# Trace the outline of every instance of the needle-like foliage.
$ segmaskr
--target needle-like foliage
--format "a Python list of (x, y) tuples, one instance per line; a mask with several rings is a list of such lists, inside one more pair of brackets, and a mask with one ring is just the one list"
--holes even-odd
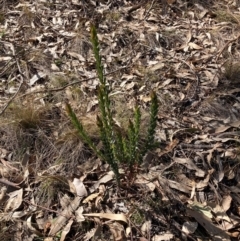
[(100, 151), (90, 138), (86, 131), (69, 104), (66, 104), (66, 110), (79, 134), (83, 141), (94, 151), (97, 156), (109, 164), (114, 172), (118, 181), (120, 180), (119, 169), (119, 165), (124, 164), (128, 166), (131, 172), (133, 167), (142, 163), (144, 155), (155, 146), (154, 137), (157, 124), (158, 103), (156, 94), (153, 92), (151, 95), (150, 121), (145, 141), (140, 142), (140, 132), (141, 114), (139, 106), (135, 108), (133, 120), (129, 120), (129, 123), (127, 131), (122, 130), (116, 126), (113, 117), (111, 107), (111, 102), (109, 96), (110, 91), (106, 81), (99, 49), (99, 44), (95, 27), (91, 26), (91, 40), (93, 47), (93, 51), (96, 62), (96, 69), (99, 81), (98, 92), (98, 99), (100, 114), (97, 118), (97, 122), (103, 147)]

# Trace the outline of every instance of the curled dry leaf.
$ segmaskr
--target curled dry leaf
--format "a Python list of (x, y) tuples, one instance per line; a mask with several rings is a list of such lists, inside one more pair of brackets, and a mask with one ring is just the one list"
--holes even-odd
[(147, 241), (149, 240), (143, 237), (141, 237), (140, 236), (139, 241)]
[[(9, 152), (5, 149), (1, 148), (0, 149), (0, 157), (1, 159), (6, 158)], [(1, 57), (0, 59), (1, 61)]]
[(70, 230), (73, 223), (73, 219), (69, 220), (68, 224), (64, 227), (61, 233), (61, 236), (60, 241), (64, 241), (66, 237)]
[(125, 233), (124, 226), (116, 222), (112, 222), (114, 223), (107, 223), (107, 225), (109, 228), (113, 236), (115, 241), (127, 241), (127, 238)]
[(19, 170), (10, 166), (11, 165), (6, 165), (6, 161), (4, 164), (0, 164), (0, 173), (1, 177), (6, 178), (11, 178), (11, 177), (16, 175), (17, 172), (19, 172)]
[(149, 173), (146, 174), (138, 175), (137, 176), (137, 177), (135, 181), (135, 184), (143, 184), (147, 186), (150, 190), (150, 191), (154, 191), (154, 190), (156, 186), (153, 182), (149, 181), (149, 179), (150, 181), (153, 177), (154, 176)]
[(224, 196), (222, 201), (221, 204), (222, 207), (224, 211), (228, 211), (231, 205), (232, 199), (233, 198), (229, 195), (225, 195), (227, 196)]
[(42, 235), (42, 234), (39, 230), (35, 229), (37, 228), (33, 226), (35, 226), (33, 222), (32, 221), (32, 216), (31, 216), (27, 219), (27, 223), (26, 221), (27, 226), (31, 232), (41, 237)]
[(198, 223), (196, 222), (191, 222), (187, 221), (189, 222), (185, 222), (182, 227), (182, 231), (187, 234), (194, 233), (196, 230), (198, 226)]
[(190, 42), (189, 44), (188, 42), (188, 46), (192, 49), (195, 49), (198, 50), (203, 48), (198, 45), (192, 42)]
[(188, 210), (187, 208), (187, 213), (192, 217), (194, 217), (199, 224), (206, 229), (206, 230), (212, 237), (214, 241), (230, 241), (230, 238), (228, 234), (219, 228), (217, 227), (213, 224), (211, 219), (202, 213), (198, 212), (200, 211), (194, 210), (189, 208)]
[(189, 201), (189, 207), (192, 207), (190, 208), (198, 211), (202, 213), (209, 218), (212, 218), (213, 217), (212, 213), (212, 209), (211, 207), (195, 201), (193, 201), (195, 202)]
[(83, 214), (84, 216), (91, 217), (98, 217), (102, 218), (107, 219), (118, 221), (122, 221), (126, 223), (128, 223), (127, 217), (123, 214), (119, 214), (105, 213), (90, 213), (88, 214)]
[(81, 205), (75, 212), (75, 217), (77, 222), (83, 222), (85, 219), (83, 215), (83, 208)]
[(28, 212), (27, 210), (22, 210), (24, 211), (16, 211), (12, 213), (11, 218), (14, 219), (18, 219), (22, 218), (29, 213)]
[(142, 226), (141, 229), (142, 233), (146, 236), (150, 234), (151, 228), (151, 220), (147, 220), (149, 221), (145, 221)]
[(159, 63), (158, 63), (152, 66), (150, 66), (147, 68), (151, 71), (155, 71), (161, 69), (163, 69), (165, 66), (165, 64), (161, 62)]
[(196, 186), (197, 189), (202, 189), (206, 187), (207, 185), (208, 187), (208, 183), (210, 179), (210, 174), (209, 174), (205, 177), (206, 178), (202, 180), (197, 183)]
[(152, 239), (152, 241), (168, 241), (174, 238), (174, 235), (172, 233), (168, 232), (167, 232), (165, 233), (164, 233), (160, 235), (154, 235)]
[(4, 186), (3, 186), (0, 191), (0, 205), (4, 199), (6, 195), (7, 188)]
[(95, 237), (95, 235), (97, 232), (98, 228), (94, 228), (90, 230), (90, 231), (86, 233), (83, 240), (86, 241), (90, 240), (92, 237)]
[(187, 168), (191, 170), (195, 170), (196, 171), (195, 175), (196, 173), (196, 176), (200, 177), (204, 177), (205, 175), (205, 171), (202, 170), (195, 165), (191, 159), (187, 158), (174, 158), (174, 161), (185, 166)]
[(84, 199), (82, 203), (86, 203), (90, 202), (95, 199), (100, 195), (102, 194), (100, 193), (94, 193), (88, 196), (88, 197)]
[(54, 241), (54, 238), (52, 237), (48, 237), (43, 240), (45, 241)]
[(70, 196), (69, 196), (66, 194), (64, 194), (64, 196), (60, 198), (60, 203), (62, 208), (66, 208), (69, 204), (71, 201)]
[(223, 209), (222, 206), (218, 205), (216, 205), (212, 210), (216, 217), (216, 220), (220, 221), (221, 220), (225, 220), (229, 222), (231, 222), (230, 218), (229, 217)]
[(95, 191), (99, 186), (101, 183), (106, 183), (110, 181), (114, 178), (114, 173), (115, 172), (111, 171), (107, 173), (108, 174), (104, 176), (93, 185), (90, 189), (91, 192)]
[(192, 188), (187, 185), (186, 184), (177, 182), (173, 180), (167, 180), (170, 187), (174, 189), (179, 190), (183, 192), (188, 194), (191, 193), (192, 189)]
[(20, 190), (17, 190), (8, 194), (9, 196), (9, 198), (4, 210), (6, 211), (4, 212), (14, 211), (20, 207), (22, 203), (23, 191), (23, 189), (18, 189)]
[(84, 184), (83, 183), (80, 179), (76, 178), (75, 177), (72, 183), (74, 185), (75, 189), (75, 194), (76, 194), (81, 197), (84, 197), (88, 195), (86, 194), (88, 194)]
[(64, 226), (67, 221), (68, 220), (72, 217), (73, 213), (78, 207), (80, 203), (81, 199), (81, 197), (75, 197), (75, 199), (62, 211), (52, 225), (49, 234), (49, 236), (53, 236)]
[(47, 73), (45, 72), (40, 72), (36, 74), (30, 79), (29, 85), (32, 86), (33, 85), (39, 80), (46, 77), (47, 75)]

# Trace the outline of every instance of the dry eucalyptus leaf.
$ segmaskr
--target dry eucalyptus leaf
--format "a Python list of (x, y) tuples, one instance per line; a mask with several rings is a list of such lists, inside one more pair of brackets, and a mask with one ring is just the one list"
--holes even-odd
[(75, 217), (77, 222), (83, 222), (85, 219), (83, 215), (83, 208), (81, 205), (75, 212)]
[(91, 192), (95, 191), (99, 186), (101, 183), (106, 183), (112, 180), (113, 180), (113, 179), (115, 175), (113, 171), (111, 171), (106, 174), (108, 175), (105, 175), (93, 185), (90, 189)]
[(224, 211), (228, 211), (231, 205), (232, 201), (232, 197), (229, 195), (225, 195), (227, 196), (224, 196), (222, 201), (221, 204), (222, 207)]
[(146, 235), (150, 234), (151, 226), (151, 221), (149, 220), (147, 221), (145, 221), (141, 227), (142, 234), (143, 233), (146, 237)]
[(172, 233), (168, 232), (167, 232), (165, 233), (164, 233), (160, 235), (154, 235), (152, 239), (152, 241), (168, 241), (174, 238), (174, 235)]
[(42, 233), (38, 230), (37, 230), (35, 226), (34, 228), (35, 225), (32, 221), (32, 216), (30, 216), (27, 220), (26, 225), (27, 223), (27, 226), (31, 232), (41, 237), (42, 235)]
[(7, 187), (3, 186), (0, 191), (0, 205), (1, 203), (4, 199), (6, 195)]
[(195, 218), (198, 223), (204, 228), (205, 228), (208, 233), (210, 234), (214, 241), (230, 241), (230, 238), (228, 234), (219, 228), (214, 225), (211, 219), (202, 213), (196, 210), (190, 209), (190, 207), (187, 211), (188, 215)]
[(84, 237), (84, 241), (88, 241), (89, 240), (93, 237), (94, 237), (98, 229), (99, 228), (94, 228), (92, 229), (88, 232), (86, 233)]
[(174, 158), (174, 161), (185, 166), (187, 168), (191, 170), (195, 170), (196, 171), (195, 175), (196, 173), (196, 176), (200, 177), (204, 177), (205, 175), (205, 171), (202, 170), (195, 165), (191, 159), (187, 158)]
[(72, 224), (73, 224), (73, 219), (72, 219), (70, 220), (69, 220), (68, 224), (64, 227), (61, 233), (61, 236), (60, 241), (64, 241), (68, 233), (70, 232)]
[(83, 214), (84, 216), (89, 217), (97, 217), (113, 220), (118, 221), (122, 221), (126, 223), (128, 223), (127, 217), (123, 214), (119, 214), (105, 213), (90, 213), (86, 214)]
[(100, 195), (102, 194), (100, 193), (94, 193), (88, 196), (88, 197), (84, 199), (82, 203), (86, 203), (90, 202), (95, 199)]
[(7, 212), (14, 211), (20, 207), (22, 203), (23, 193), (23, 189), (19, 189), (19, 190), (14, 191), (10, 193), (8, 193), (9, 197), (9, 198), (4, 210), (6, 211), (4, 212)]
[(109, 228), (113, 236), (115, 241), (127, 241), (127, 238), (125, 232), (124, 226), (116, 222), (111, 222), (113, 223), (107, 223), (107, 225)]
[(80, 179), (76, 178), (74, 178), (73, 182), (72, 182), (75, 188), (76, 192), (77, 195), (81, 197), (84, 197), (88, 195), (86, 194), (88, 194), (84, 184), (83, 183)]
[(195, 232), (198, 226), (198, 223), (196, 222), (191, 222), (187, 221), (189, 222), (184, 222), (183, 226), (182, 227), (182, 231), (187, 234), (191, 234)]
[(77, 209), (80, 203), (81, 199), (81, 197), (75, 197), (75, 199), (61, 212), (52, 225), (50, 230), (49, 232), (49, 236), (52, 236), (56, 234), (65, 224), (72, 216), (74, 211)]

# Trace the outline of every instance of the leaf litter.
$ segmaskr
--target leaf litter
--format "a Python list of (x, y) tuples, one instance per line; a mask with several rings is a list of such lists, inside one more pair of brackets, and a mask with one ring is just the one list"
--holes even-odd
[[(48, 240), (166, 240), (239, 240), (240, 205), (239, 130), (240, 113), (238, 80), (239, 70), (239, 35), (237, 31), (239, 23), (239, 7), (237, 1), (98, 1), (26, 1), (2, 1), (0, 9), (0, 114), (0, 159), (0, 172), (1, 236), (3, 240), (34, 240), (38, 237)], [(100, 149), (101, 147), (95, 119), (98, 113), (98, 103), (96, 99), (97, 82), (89, 32), (91, 22), (97, 26), (106, 77), (112, 91), (110, 95), (114, 102), (114, 112), (117, 125), (123, 127), (130, 117), (129, 112), (138, 102), (144, 112), (148, 111), (150, 90), (154, 89), (161, 105), (156, 137), (160, 144), (154, 153), (148, 153), (134, 181), (129, 181), (124, 170), (120, 171), (123, 186), (117, 187), (108, 165), (98, 160), (85, 146), (72, 128), (65, 114), (64, 103), (67, 98)]]

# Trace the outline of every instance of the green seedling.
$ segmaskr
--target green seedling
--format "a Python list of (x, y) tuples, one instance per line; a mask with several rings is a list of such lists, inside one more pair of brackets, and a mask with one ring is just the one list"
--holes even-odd
[(91, 41), (93, 46), (93, 50), (96, 62), (96, 69), (99, 81), (98, 92), (98, 99), (100, 114), (97, 118), (97, 125), (99, 129), (100, 136), (103, 146), (101, 150), (98, 149), (81, 123), (69, 103), (66, 103), (66, 110), (72, 122), (81, 138), (95, 153), (98, 157), (109, 164), (115, 174), (116, 178), (119, 183), (119, 176), (120, 178), (119, 169), (120, 165), (126, 166), (132, 175), (138, 166), (143, 162), (143, 158), (148, 151), (152, 150), (155, 146), (155, 142), (154, 137), (157, 124), (158, 102), (156, 94), (152, 91), (151, 95), (150, 118), (146, 138), (140, 141), (140, 132), (141, 114), (139, 106), (135, 108), (133, 120), (129, 120), (129, 124), (126, 131), (117, 126), (116, 125), (112, 114), (111, 101), (109, 95), (110, 90), (107, 84), (101, 59), (99, 48), (99, 44), (95, 27), (91, 26)]

